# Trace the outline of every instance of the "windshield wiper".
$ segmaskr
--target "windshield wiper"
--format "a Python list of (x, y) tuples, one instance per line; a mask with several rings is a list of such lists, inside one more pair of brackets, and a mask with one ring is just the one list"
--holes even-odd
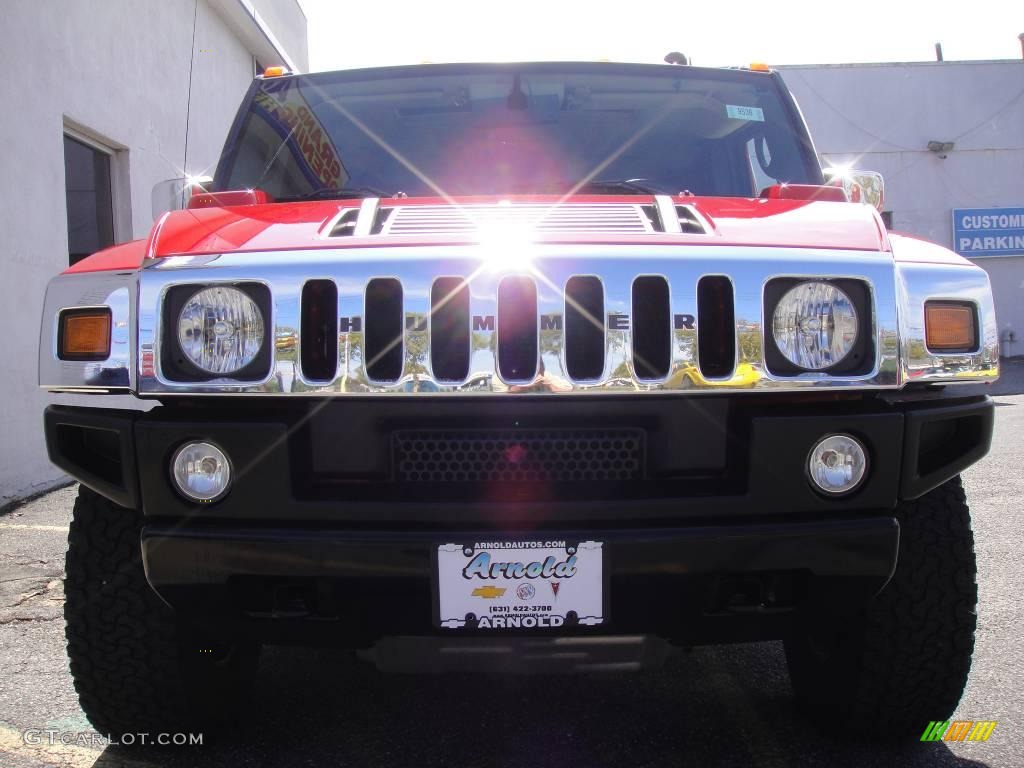
[(393, 197), (392, 193), (386, 192), (370, 186), (362, 186), (360, 187), (323, 188), (301, 195), (277, 198), (279, 202), (339, 199), (355, 199), (371, 197), (386, 198)]
[(576, 192), (598, 192), (636, 194), (667, 194), (664, 190), (648, 183), (646, 179), (630, 179), (626, 180), (591, 180), (582, 185)]

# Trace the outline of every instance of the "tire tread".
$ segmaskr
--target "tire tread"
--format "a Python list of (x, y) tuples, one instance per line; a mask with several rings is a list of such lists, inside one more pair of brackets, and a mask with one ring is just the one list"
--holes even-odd
[(910, 737), (919, 736), (929, 721), (946, 719), (953, 713), (963, 693), (970, 669), (977, 621), (976, 561), (969, 509), (959, 476), (915, 500), (900, 503), (895, 513), (901, 527), (897, 570), (858, 622), (833, 627), (827, 660), (814, 653), (805, 632), (786, 640), (786, 655), (795, 692), (811, 716), (834, 726), (838, 718), (854, 730), (869, 726), (873, 733)]
[(125, 733), (201, 724), (214, 715), (209, 708), (237, 688), (256, 663), (252, 655), (240, 654), (231, 663), (201, 676), (194, 674), (195, 660), (189, 657), (189, 636), (173, 612), (153, 591), (145, 577), (140, 547), (141, 517), (137, 511), (120, 507), (86, 488), (80, 486), (69, 531), (65, 570), (65, 632), (71, 673), (81, 706), (91, 723), (102, 733)]

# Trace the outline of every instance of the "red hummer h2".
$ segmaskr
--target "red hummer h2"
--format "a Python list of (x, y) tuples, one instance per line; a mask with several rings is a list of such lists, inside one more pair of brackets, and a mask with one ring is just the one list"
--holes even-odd
[(302, 642), (373, 648), (387, 637), (514, 643), (519, 638), (646, 636), (681, 646), (783, 638), (795, 691), (814, 714), (913, 734), (953, 711), (965, 683), (974, 642), (976, 587), (970, 518), (958, 474), (988, 451), (994, 415), (990, 399), (957, 388), (997, 377), (996, 326), (987, 274), (939, 245), (887, 232), (876, 210), (881, 180), (871, 175), (824, 175), (800, 114), (777, 72), (600, 63), (418, 66), (257, 78), (246, 95), (212, 180), (190, 188), (187, 206), (160, 217), (146, 240), (115, 246), (74, 266), (49, 284), (41, 338), (40, 384), (50, 392), (94, 392), (87, 406), (48, 407), (44, 420), (51, 458), (82, 484), (68, 541), (66, 618), (71, 669), (85, 714), (104, 731), (140, 731), (228, 713), (255, 670), (261, 643)]

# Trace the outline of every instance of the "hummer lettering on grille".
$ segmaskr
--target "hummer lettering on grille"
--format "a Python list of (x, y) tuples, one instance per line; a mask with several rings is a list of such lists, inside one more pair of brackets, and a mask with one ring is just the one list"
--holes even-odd
[[(540, 316), (540, 330), (563, 331), (563, 317), (559, 314), (545, 314)], [(340, 316), (339, 321), (339, 332), (344, 333), (352, 332), (359, 333), (362, 329), (362, 321), (360, 316)], [(495, 315), (475, 315), (472, 319), (472, 331), (495, 331)], [(629, 330), (629, 315), (625, 313), (613, 313), (608, 315), (607, 326), (609, 330)], [(673, 319), (673, 327), (677, 330), (693, 330), (695, 326), (695, 316), (690, 314), (674, 314)], [(406, 330), (418, 332), (426, 331), (428, 326), (426, 317), (408, 314), (405, 321)]]

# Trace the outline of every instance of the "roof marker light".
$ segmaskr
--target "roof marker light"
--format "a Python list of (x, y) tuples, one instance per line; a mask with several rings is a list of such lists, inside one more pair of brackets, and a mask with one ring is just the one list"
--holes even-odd
[(270, 78), (279, 77), (288, 74), (288, 70), (283, 66), (272, 66), (264, 68), (263, 77), (266, 78)]
[(763, 62), (752, 62), (749, 66), (750, 71), (763, 72), (769, 72), (770, 68), (768, 64)]

